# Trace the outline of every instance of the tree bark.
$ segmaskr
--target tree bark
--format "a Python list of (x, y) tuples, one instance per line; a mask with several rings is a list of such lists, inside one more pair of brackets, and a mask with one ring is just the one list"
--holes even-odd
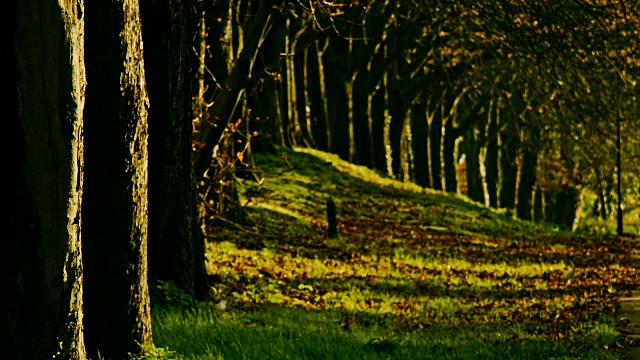
[(141, 6), (145, 49), (145, 71), (147, 75), (150, 101), (149, 118), (149, 276), (150, 284), (155, 284), (157, 280), (171, 281), (186, 292), (202, 300), (209, 295), (204, 254), (204, 238), (198, 220), (195, 179), (192, 172), (192, 120), (195, 71), (197, 64), (192, 48), (193, 31), (197, 22), (194, 11), (195, 2), (185, 1), (145, 2)]
[(499, 125), (499, 115), (500, 113), (499, 106), (495, 105), (494, 116), (490, 117), (486, 132), (488, 137), (490, 136), (486, 144), (484, 152), (484, 177), (489, 207), (498, 208), (498, 191), (497, 193), (499, 170), (499, 149), (497, 137), (492, 134), (497, 133)]
[(442, 144), (442, 159), (446, 191), (450, 193), (456, 193), (458, 189), (457, 171), (456, 166), (457, 162), (456, 155), (456, 141), (458, 137), (458, 133), (453, 124), (453, 119), (449, 117), (444, 126), (444, 132)]
[(5, 333), (3, 358), (21, 360), (61, 358), (76, 360), (85, 359), (82, 304), (83, 284), (81, 245), (81, 202), (83, 187), (83, 118), (82, 114), (85, 100), (84, 25), (82, 4), (72, 1), (46, 2), (22, 0), (8, 2), (6, 20), (8, 26), (3, 35), (3, 64), (9, 71), (3, 82), (4, 96), (9, 98), (5, 112), (6, 119), (2, 144), (8, 144), (1, 170), (9, 182), (4, 184), (7, 196), (3, 202), (4, 225), (2, 268), (4, 305), (2, 324)]
[[(436, 190), (443, 190), (442, 177), (441, 179), (442, 162), (441, 151), (443, 132), (443, 116), (441, 107), (439, 104), (435, 111), (435, 113), (429, 126), (429, 140), (430, 154), (431, 180), (432, 188)], [(456, 137), (453, 137), (454, 143)]]
[(328, 106), (328, 116), (329, 126), (331, 130), (331, 152), (336, 154), (345, 160), (349, 160), (350, 141), (349, 136), (348, 109), (348, 99), (346, 90), (345, 65), (340, 59), (343, 59), (338, 55), (347, 52), (346, 40), (338, 37), (334, 37), (330, 46), (324, 55), (323, 59), (324, 76), (326, 88), (325, 94)]
[(422, 187), (430, 187), (430, 179), (428, 153), (428, 137), (427, 108), (427, 104), (422, 95), (414, 104), (412, 110), (411, 110), (413, 145), (415, 182)]
[(533, 190), (536, 182), (537, 160), (537, 153), (528, 146), (523, 146), (522, 151), (519, 173), (520, 172), (517, 196), (516, 216), (521, 219), (527, 220), (531, 220), (532, 218)]
[(467, 195), (473, 200), (484, 204), (485, 201), (484, 196), (484, 191), (480, 171), (479, 148), (480, 146), (476, 137), (476, 128), (470, 128), (464, 136), (463, 148), (466, 155), (466, 178), (468, 186), (468, 191)]
[(147, 118), (148, 100), (146, 88), (138, 1), (126, 0), (122, 2), (86, 2), (86, 28), (87, 100), (84, 114), (86, 119), (85, 130), (85, 194), (82, 206), (84, 222), (83, 233), (83, 248), (85, 263), (85, 291), (84, 302), (87, 348), (90, 357), (98, 357), (98, 352), (105, 358), (122, 359), (141, 352), (141, 345), (152, 344), (151, 322), (147, 280), (147, 219), (148, 211), (147, 188), (148, 155), (147, 146)]
[(500, 134), (500, 182), (499, 205), (501, 208), (514, 209), (515, 207), (517, 176), (518, 169), (516, 160), (520, 142), (518, 134), (513, 121), (506, 125), (504, 130)]

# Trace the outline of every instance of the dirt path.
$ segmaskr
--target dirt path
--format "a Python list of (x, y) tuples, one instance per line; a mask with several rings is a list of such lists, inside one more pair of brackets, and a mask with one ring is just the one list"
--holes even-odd
[[(621, 350), (622, 358), (626, 360), (640, 360), (640, 285), (637, 288), (621, 295), (620, 300), (620, 308), (617, 315), (617, 319), (623, 319), (624, 326), (619, 328), (620, 332), (627, 338), (629, 345)], [(627, 239), (635, 242), (637, 244), (633, 252), (633, 256), (635, 260), (635, 267), (640, 269), (640, 237), (636, 237)]]

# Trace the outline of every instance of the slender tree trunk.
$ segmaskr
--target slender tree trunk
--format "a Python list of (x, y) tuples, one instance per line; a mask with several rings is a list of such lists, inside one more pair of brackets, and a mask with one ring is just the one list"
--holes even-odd
[(180, 288), (203, 300), (209, 293), (204, 258), (204, 239), (199, 225), (196, 201), (195, 179), (192, 173), (192, 123), (194, 84), (194, 70), (198, 65), (192, 49), (193, 26), (196, 22), (194, 3), (171, 1), (167, 3), (144, 3), (142, 10), (145, 47), (145, 63), (151, 105), (149, 113), (149, 277), (152, 284), (157, 280), (172, 281)]
[(457, 162), (456, 155), (456, 142), (458, 135), (456, 130), (453, 125), (453, 119), (449, 117), (444, 126), (444, 133), (442, 145), (442, 159), (445, 183), (445, 188), (447, 192), (454, 193), (458, 191), (457, 169), (456, 166)]
[(537, 153), (527, 146), (523, 146), (521, 156), (520, 167), (519, 172), (520, 172), (517, 196), (517, 201), (516, 214), (518, 218), (531, 221), (532, 217), (533, 191), (536, 182), (537, 160)]
[(268, 70), (271, 75), (264, 78), (264, 83), (262, 87), (255, 96), (257, 106), (256, 113), (257, 117), (256, 121), (258, 134), (257, 138), (254, 137), (252, 147), (256, 151), (274, 151), (273, 143), (282, 144), (286, 141), (280, 127), (281, 121), (279, 117), (280, 112), (279, 107), (279, 89), (281, 85), (282, 67), (281, 54), (282, 46), (286, 33), (286, 29), (284, 19), (278, 14), (273, 14), (274, 18), (273, 25), (270, 32), (268, 33), (260, 50), (260, 58)]
[(301, 80), (300, 92), (299, 98), (303, 98), (305, 100), (300, 104), (304, 105), (300, 109), (301, 113), (304, 114), (304, 119), (305, 135), (307, 139), (308, 146), (315, 148), (317, 148), (317, 144), (315, 140), (313, 132), (314, 124), (311, 111), (311, 102), (309, 89), (312, 85), (308, 82), (309, 76), (309, 61), (308, 59), (311, 46), (309, 44), (305, 44), (303, 51), (302, 62), (298, 65), (298, 68), (302, 68), (302, 76), (298, 76)]
[(487, 129), (487, 136), (491, 137), (488, 141), (485, 147), (484, 174), (484, 178), (488, 200), (488, 205), (495, 208), (498, 208), (498, 193), (497, 191), (499, 171), (499, 149), (497, 137), (493, 135), (498, 129), (499, 115), (500, 113), (499, 106), (495, 106), (494, 116), (490, 117)]
[(312, 133), (318, 149), (325, 151), (329, 150), (329, 141), (327, 129), (327, 121), (325, 109), (325, 99), (323, 98), (324, 90), (323, 75), (317, 47), (317, 40), (310, 46), (307, 58), (307, 75), (306, 77), (308, 97), (312, 127), (311, 126)]
[(373, 168), (373, 155), (371, 146), (372, 138), (371, 130), (369, 126), (369, 121), (370, 117), (368, 104), (369, 74), (366, 72), (359, 72), (356, 76), (353, 87), (354, 88), (353, 97), (354, 128), (357, 158), (359, 164)]
[(415, 101), (411, 112), (413, 143), (415, 182), (422, 187), (429, 187), (430, 185), (428, 150), (428, 134), (427, 111), (427, 102), (422, 98), (425, 96), (421, 96)]
[(372, 144), (374, 164), (375, 169), (383, 173), (387, 172), (386, 154), (385, 145), (385, 137), (384, 133), (386, 118), (385, 119), (384, 100), (384, 90), (377, 90), (368, 96), (368, 106), (370, 119), (372, 130)]
[(2, 143), (7, 145), (1, 168), (6, 177), (3, 207), (4, 229), (2, 259), (3, 308), (2, 323), (5, 338), (1, 356), (7, 359), (23, 360), (61, 358), (75, 360), (85, 359), (82, 304), (83, 284), (81, 245), (81, 202), (83, 187), (83, 110), (85, 98), (84, 37), (83, 7), (75, 1), (46, 2), (21, 0), (7, 3), (6, 29), (3, 35), (3, 66), (9, 70), (2, 87), (7, 106), (4, 110), (5, 119)]
[(484, 204), (485, 200), (484, 191), (482, 183), (482, 178), (480, 172), (479, 145), (475, 132), (475, 128), (470, 128), (467, 132), (464, 138), (463, 147), (465, 149), (466, 159), (466, 178), (468, 186), (468, 196), (473, 200)]
[(617, 186), (616, 190), (617, 194), (617, 211), (616, 215), (617, 219), (617, 235), (619, 236), (623, 235), (624, 230), (623, 223), (622, 194), (622, 185), (621, 154), (622, 151), (621, 146), (621, 119), (619, 115), (616, 118), (616, 160), (616, 168)]
[(520, 141), (514, 124), (507, 124), (503, 132), (502, 131), (499, 138), (500, 140), (500, 184), (499, 205), (501, 208), (514, 209), (516, 196), (518, 167), (517, 166), (517, 157)]
[(330, 39), (326, 38), (321, 45), (320, 41), (315, 41), (316, 52), (318, 61), (318, 71), (319, 79), (318, 83), (319, 87), (319, 95), (322, 102), (322, 111), (324, 115), (324, 121), (321, 125), (324, 129), (326, 136), (327, 150), (332, 152), (333, 141), (332, 136), (331, 122), (329, 108), (327, 92), (327, 82), (325, 72), (326, 68), (325, 63), (324, 56), (328, 48)]
[(544, 221), (545, 216), (544, 215), (544, 195), (542, 189), (537, 185), (534, 190), (533, 205), (533, 220), (536, 222), (540, 222)]
[(326, 92), (326, 99), (328, 106), (328, 114), (329, 126), (331, 130), (331, 152), (336, 154), (345, 160), (349, 160), (349, 152), (350, 146), (348, 116), (348, 99), (346, 90), (345, 65), (338, 54), (343, 54), (348, 50), (346, 40), (338, 37), (334, 37), (331, 44), (323, 58), (324, 64)]
[[(442, 161), (441, 155), (443, 132), (443, 117), (441, 105), (437, 105), (434, 115), (430, 124), (429, 125), (429, 138), (430, 154), (431, 176), (431, 180), (432, 188), (436, 190), (443, 190), (442, 177), (441, 179)], [(455, 136), (452, 141), (455, 143)], [(449, 146), (452, 145), (448, 143), (445, 145)], [(447, 149), (454, 149), (451, 147)], [(451, 191), (448, 188), (447, 191)]]
[(147, 189), (147, 117), (148, 101), (146, 89), (138, 1), (126, 0), (121, 2), (86, 2), (86, 21), (87, 100), (84, 114), (87, 121), (85, 125), (85, 177), (86, 183), (83, 202), (83, 248), (85, 263), (85, 292), (84, 301), (87, 347), (90, 357), (97, 357), (99, 352), (104, 358), (121, 359), (128, 357), (128, 353), (139, 354), (141, 345), (152, 344), (150, 313), (147, 279), (147, 216), (148, 212)]

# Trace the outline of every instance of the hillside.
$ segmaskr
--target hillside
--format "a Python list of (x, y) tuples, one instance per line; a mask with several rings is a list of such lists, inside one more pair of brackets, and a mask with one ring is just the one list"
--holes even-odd
[[(281, 148), (277, 154), (257, 156), (257, 180), (241, 180), (239, 191), (251, 225), (234, 224), (216, 231), (215, 239), (208, 244), (207, 267), (216, 288), (215, 306), (188, 314), (171, 310), (155, 311), (156, 342), (188, 358), (315, 359), (391, 358), (422, 359), (527, 359), (548, 358), (615, 359), (619, 356), (612, 349), (623, 344), (614, 317), (620, 293), (640, 279), (629, 258), (631, 243), (616, 238), (577, 236), (548, 227), (513, 219), (502, 211), (486, 208), (465, 198), (394, 181), (365, 168), (349, 164), (332, 155), (313, 150)], [(325, 205), (329, 196), (336, 202), (339, 238), (325, 238), (327, 223)]]

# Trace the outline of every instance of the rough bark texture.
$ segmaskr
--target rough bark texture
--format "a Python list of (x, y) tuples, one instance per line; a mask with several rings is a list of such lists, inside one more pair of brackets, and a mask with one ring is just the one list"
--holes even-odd
[(142, 55), (142, 43), (138, 2), (134, 0), (119, 2), (88, 2), (85, 13), (86, 25), (87, 102), (85, 109), (85, 150), (85, 195), (83, 203), (84, 228), (83, 235), (83, 249), (85, 260), (85, 310), (87, 347), (90, 357), (97, 357), (98, 351), (104, 358), (119, 359), (127, 358), (129, 353), (140, 353), (140, 345), (152, 344), (147, 275), (147, 160), (147, 114), (148, 104)]
[(6, 157), (2, 164), (2, 172), (10, 182), (3, 185), (8, 193), (3, 204), (5, 231), (2, 264), (7, 268), (2, 270), (4, 302), (2, 326), (5, 331), (3, 358), (21, 360), (60, 358), (67, 359), (85, 359), (82, 307), (82, 261), (80, 244), (83, 149), (82, 130), (85, 82), (84, 61), (84, 22), (82, 18), (82, 1), (45, 2), (21, 0), (8, 2), (6, 19), (8, 26), (3, 39), (3, 65), (8, 68), (9, 77), (3, 83), (3, 95), (9, 98), (2, 144), (14, 144), (3, 152)]
[(145, 71), (148, 79), (150, 103), (149, 116), (149, 276), (150, 284), (155, 284), (157, 280), (172, 281), (186, 292), (202, 300), (209, 294), (204, 257), (204, 239), (199, 226), (196, 198), (195, 179), (192, 175), (192, 96), (195, 92), (193, 80), (196, 62), (191, 43), (195, 23), (194, 2), (188, 1), (153, 2), (143, 3), (142, 10), (143, 33), (145, 44)]

